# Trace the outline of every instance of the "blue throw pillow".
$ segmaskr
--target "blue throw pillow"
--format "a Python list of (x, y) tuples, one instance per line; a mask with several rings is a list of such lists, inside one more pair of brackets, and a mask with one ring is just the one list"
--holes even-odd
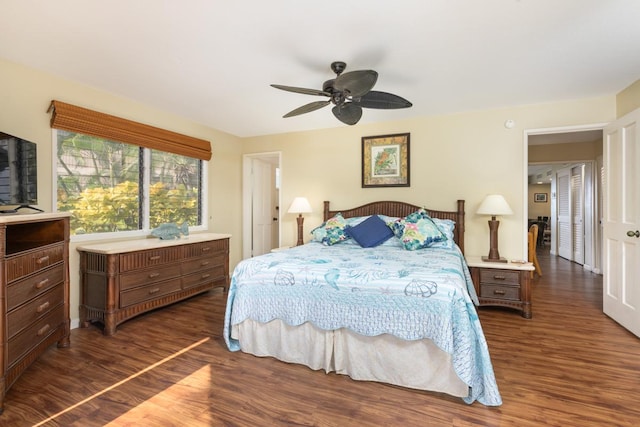
[(350, 237), (357, 241), (360, 246), (365, 248), (378, 246), (390, 238), (394, 236), (393, 232), (386, 224), (383, 220), (376, 215), (374, 215), (355, 226), (347, 226), (345, 230)]

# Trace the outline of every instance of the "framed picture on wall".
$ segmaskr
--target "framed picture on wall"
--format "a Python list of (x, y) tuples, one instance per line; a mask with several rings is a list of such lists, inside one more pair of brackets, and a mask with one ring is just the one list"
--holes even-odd
[(534, 202), (539, 203), (546, 203), (548, 200), (548, 194), (546, 193), (534, 193)]
[(410, 137), (409, 133), (375, 136), (362, 137), (362, 188), (375, 187), (410, 187), (409, 155)]

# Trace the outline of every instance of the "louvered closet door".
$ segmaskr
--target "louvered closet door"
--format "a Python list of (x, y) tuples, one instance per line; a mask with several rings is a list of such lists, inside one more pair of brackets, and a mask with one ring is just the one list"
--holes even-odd
[(558, 239), (558, 255), (564, 258), (571, 260), (573, 254), (572, 245), (571, 212), (571, 205), (570, 168), (558, 170), (557, 181), (557, 217)]
[(571, 194), (572, 218), (573, 220), (571, 225), (572, 231), (573, 255), (572, 260), (577, 263), (583, 265), (584, 261), (584, 188), (583, 184), (584, 180), (584, 165), (573, 167), (571, 171)]

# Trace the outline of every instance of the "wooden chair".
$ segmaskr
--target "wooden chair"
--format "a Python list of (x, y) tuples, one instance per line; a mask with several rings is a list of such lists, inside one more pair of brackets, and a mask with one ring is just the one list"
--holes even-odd
[(542, 272), (538, 261), (536, 251), (537, 247), (538, 233), (538, 224), (534, 224), (529, 228), (528, 237), (528, 261), (533, 263), (535, 270), (530, 273), (532, 279), (534, 277), (534, 273), (536, 273), (540, 276), (542, 276)]
[(537, 246), (543, 246), (543, 242), (544, 234), (547, 228), (547, 223), (544, 221), (538, 221), (537, 226), (538, 224), (538, 227)]

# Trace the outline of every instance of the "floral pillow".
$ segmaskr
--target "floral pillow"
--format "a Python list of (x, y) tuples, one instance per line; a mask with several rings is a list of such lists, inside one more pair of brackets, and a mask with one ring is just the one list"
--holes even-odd
[(350, 237), (346, 234), (345, 229), (347, 225), (347, 222), (342, 215), (338, 213), (318, 227), (311, 231), (313, 241), (317, 241), (329, 246), (349, 239)]
[(445, 235), (429, 216), (424, 209), (420, 210), (410, 214), (403, 218), (391, 223), (391, 228), (396, 236), (400, 239), (405, 249), (410, 250), (415, 250), (425, 248), (437, 243), (448, 241)]
[(407, 222), (411, 222), (414, 223), (421, 219), (428, 217), (428, 215), (424, 209), (421, 209), (408, 215), (403, 218), (397, 218), (392, 222), (388, 224), (394, 233), (396, 237), (401, 238), (404, 231), (404, 228)]

